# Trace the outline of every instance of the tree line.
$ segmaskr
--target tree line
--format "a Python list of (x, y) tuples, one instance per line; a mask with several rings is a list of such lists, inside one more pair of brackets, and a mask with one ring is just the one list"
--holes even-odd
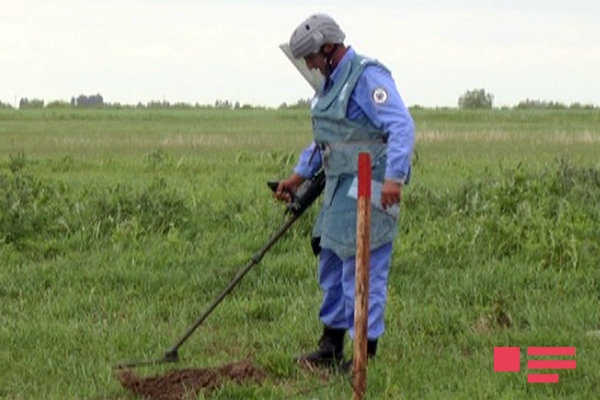
[[(150, 101), (146, 103), (139, 102), (135, 105), (105, 102), (103, 97), (100, 93), (91, 95), (81, 95), (71, 98), (70, 102), (59, 100), (46, 103), (40, 99), (20, 98), (18, 109), (35, 109), (46, 108), (50, 109), (65, 108), (109, 108), (114, 109), (125, 108), (176, 109), (265, 109), (266, 107), (247, 104), (242, 104), (238, 101), (233, 102), (226, 100), (217, 99), (213, 104), (193, 104), (181, 102), (172, 103), (168, 101)], [(459, 109), (493, 109), (495, 96), (481, 88), (468, 90), (458, 98), (457, 105)], [(502, 108), (523, 109), (596, 109), (600, 107), (590, 104), (575, 103), (567, 104), (559, 102), (530, 99), (525, 99), (514, 106)], [(304, 98), (292, 104), (283, 103), (279, 105), (278, 109), (310, 109), (311, 98)], [(12, 109), (11, 104), (0, 102), (0, 109)], [(409, 108), (422, 109), (427, 108), (418, 105), (414, 105)]]
[[(475, 88), (477, 89), (468, 90), (458, 98), (458, 108), (463, 109), (492, 109), (494, 104), (494, 95), (481, 88)], [(548, 101), (528, 99), (520, 102), (512, 108), (517, 109), (593, 109), (597, 107), (592, 104), (572, 103), (569, 105), (554, 101)]]
[[(234, 110), (241, 109), (266, 109), (266, 107), (231, 101), (218, 99), (212, 104), (201, 104), (197, 103), (193, 104), (181, 102), (172, 103), (166, 100), (158, 101), (154, 100), (146, 103), (139, 102), (133, 105), (132, 104), (110, 103), (105, 102), (101, 94), (95, 94), (93, 95), (81, 95), (71, 98), (70, 102), (61, 100), (57, 100), (46, 103), (44, 100), (36, 98), (21, 98), (18, 105), (18, 109), (40, 109), (45, 108), (49, 109), (74, 108), (105, 108), (116, 109), (123, 108), (174, 109), (230, 109)], [(309, 108), (311, 99), (301, 99), (292, 104), (282, 103), (278, 108), (282, 109)], [(0, 109), (11, 109), (15, 108), (11, 104), (0, 101)]]

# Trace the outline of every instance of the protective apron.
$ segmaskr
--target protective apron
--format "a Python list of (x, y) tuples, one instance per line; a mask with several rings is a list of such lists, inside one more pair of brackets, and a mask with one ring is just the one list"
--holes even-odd
[[(353, 59), (340, 66), (333, 86), (323, 94), (319, 94), (312, 100), (311, 113), (315, 141), (321, 150), (321, 154), (326, 177), (323, 205), (313, 231), (313, 237), (321, 237), (320, 246), (332, 250), (343, 260), (355, 256), (356, 248), (357, 200), (347, 195), (352, 183), (357, 174), (358, 166), (358, 154), (363, 151), (371, 153), (373, 181), (384, 182), (387, 154), (386, 134), (381, 130), (376, 128), (366, 116), (356, 121), (350, 120), (345, 116), (350, 96), (361, 74), (368, 65), (377, 65), (386, 69), (375, 60), (357, 55)], [(397, 234), (398, 218), (376, 207), (371, 208), (371, 234), (370, 241), (371, 251), (386, 243), (392, 242)]]

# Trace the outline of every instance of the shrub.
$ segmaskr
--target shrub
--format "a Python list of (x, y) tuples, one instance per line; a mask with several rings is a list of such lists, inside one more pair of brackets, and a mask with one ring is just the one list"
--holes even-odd
[(483, 89), (472, 89), (474, 90), (469, 90), (459, 97), (458, 102), (458, 107), (462, 109), (491, 109), (493, 105), (494, 96)]
[(23, 155), (11, 157), (9, 164), (9, 172), (0, 173), (0, 241), (12, 245), (18, 250), (34, 252), (45, 247), (44, 243), (52, 242), (63, 247), (51, 253), (58, 254), (66, 249), (70, 240), (78, 242), (74, 245), (80, 250), (92, 247), (99, 238), (114, 238), (115, 232), (122, 232), (126, 226), (131, 237), (131, 227), (135, 227), (133, 236), (150, 235), (165, 235), (175, 228), (182, 228), (188, 223), (191, 213), (183, 197), (174, 189), (170, 188), (164, 180), (159, 179), (146, 187), (138, 188), (118, 184), (112, 187), (89, 187), (80, 194), (62, 182), (45, 181), (33, 175), (30, 171)]
[(600, 169), (577, 167), (565, 160), (558, 160), (553, 167), (537, 173), (525, 171), (520, 165), (504, 170), (499, 178), (472, 177), (457, 191), (438, 194), (422, 188), (410, 192), (405, 199), (405, 206), (410, 209), (402, 223), (404, 231), (419, 232), (404, 238), (412, 238), (412, 242), (406, 244), (416, 256), (426, 263), (433, 263), (450, 268), (460, 268), (462, 262), (481, 262), (493, 259), (520, 259), (545, 268), (577, 268), (581, 265), (597, 265), (600, 261), (600, 208), (595, 206), (600, 203)]

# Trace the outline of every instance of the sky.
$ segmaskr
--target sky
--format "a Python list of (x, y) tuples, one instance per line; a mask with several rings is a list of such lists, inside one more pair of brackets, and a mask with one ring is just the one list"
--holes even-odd
[(460, 96), (468, 90), (481, 88), (494, 95), (494, 106), (512, 106), (526, 99), (600, 105), (600, 1), (596, 0), (423, 0), (315, 1), (260, 0), (254, 1), (230, 0), (212, 1), (190, 0), (16, 0), (0, 3), (0, 101), (16, 106), (20, 98), (69, 101), (73, 96), (101, 94), (105, 102), (127, 104), (155, 101), (213, 104), (218, 100), (273, 107), (311, 97), (313, 91), (281, 51), (279, 45), (288, 41), (293, 30), (312, 13), (326, 13), (332, 16), (346, 33), (346, 43), (362, 54), (377, 59), (388, 67), (406, 104), (428, 107), (455, 107)]

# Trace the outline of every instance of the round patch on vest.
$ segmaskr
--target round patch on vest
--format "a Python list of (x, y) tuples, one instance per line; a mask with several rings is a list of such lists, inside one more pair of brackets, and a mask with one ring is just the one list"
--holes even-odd
[(372, 97), (374, 102), (378, 104), (382, 104), (385, 103), (388, 98), (388, 94), (386, 90), (383, 88), (378, 88), (373, 91), (373, 93)]

